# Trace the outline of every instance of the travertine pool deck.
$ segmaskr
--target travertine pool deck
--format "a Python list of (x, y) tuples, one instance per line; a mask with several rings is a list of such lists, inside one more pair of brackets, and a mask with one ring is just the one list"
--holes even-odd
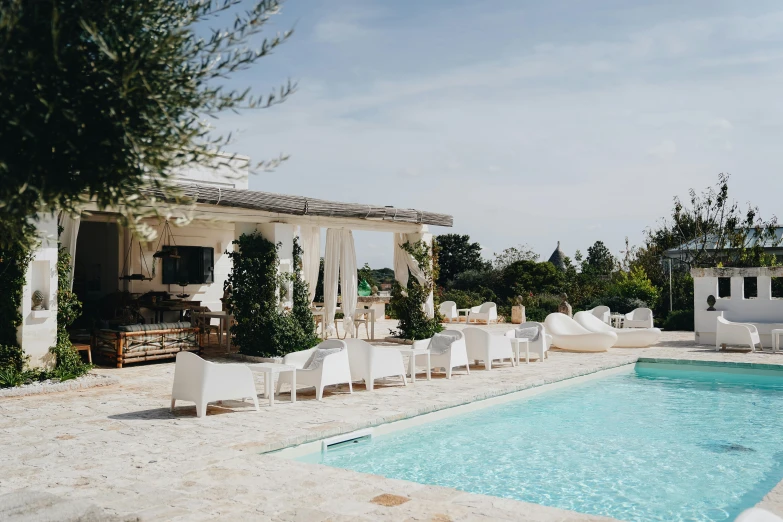
[[(632, 363), (641, 357), (783, 364), (783, 354), (718, 352), (693, 343), (693, 333), (666, 332), (660, 345), (646, 349), (615, 349), (599, 354), (552, 353), (545, 363), (532, 362), (515, 368), (502, 366), (487, 372), (477, 367), (469, 376), (457, 371), (451, 381), (439, 377), (404, 387), (392, 382), (368, 393), (359, 385), (351, 396), (346, 389), (326, 394), (323, 403), (315, 402), (313, 391), (298, 394), (298, 402), (292, 405), (282, 396), (272, 409), (262, 399), (260, 414), (239, 402), (225, 402), (222, 407), (210, 406), (207, 418), (197, 419), (193, 405), (180, 405), (173, 416), (168, 410), (174, 363), (141, 365), (118, 369), (97, 369), (98, 373), (116, 377), (120, 382), (114, 386), (27, 397), (0, 399), (0, 495), (24, 488), (86, 501), (104, 509), (106, 514), (150, 520), (193, 520), (230, 519), (323, 521), (374, 520), (506, 520), (567, 521), (607, 519), (516, 501), (400, 481), (333, 468), (284, 460), (262, 452), (443, 408)], [(783, 515), (783, 487), (780, 483), (759, 506)], [(385, 507), (370, 501), (383, 493), (410, 498), (401, 505)], [(508, 325), (492, 326), (493, 334), (508, 329)]]

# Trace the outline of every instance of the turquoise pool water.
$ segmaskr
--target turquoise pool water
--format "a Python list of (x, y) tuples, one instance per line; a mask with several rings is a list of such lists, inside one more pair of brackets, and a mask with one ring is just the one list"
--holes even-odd
[(750, 373), (711, 367), (702, 371), (640, 362), (634, 371), (610, 376), (531, 397), (399, 431), (364, 442), (344, 445), (297, 459), (389, 477), (535, 503), (626, 520), (653, 521), (710, 521), (733, 520), (739, 512), (758, 503), (783, 477), (783, 372), (771, 371)]

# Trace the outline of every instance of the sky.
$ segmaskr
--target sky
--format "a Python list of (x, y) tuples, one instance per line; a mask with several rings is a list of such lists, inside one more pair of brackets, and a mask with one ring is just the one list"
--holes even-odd
[[(294, 27), (294, 35), (271, 56), (230, 80), (229, 86), (268, 92), (290, 78), (299, 85), (296, 94), (272, 109), (223, 115), (215, 124), (218, 131), (235, 133), (229, 149), (258, 161), (285, 154), (291, 157), (274, 172), (252, 175), (250, 189), (446, 213), (454, 216), (454, 228), (431, 227), (432, 233), (464, 233), (481, 244), (486, 258), (510, 246), (529, 244), (545, 261), (559, 242), (569, 257), (600, 239), (619, 257), (628, 236), (631, 245), (642, 243), (644, 230), (671, 212), (673, 196), (687, 197), (689, 188), (701, 190), (717, 182), (719, 172), (731, 172), (730, 194), (742, 204), (757, 204), (766, 219), (781, 212), (783, 148), (783, 4), (778, 0), (655, 0), (547, 0), (400, 0), (288, 0), (270, 21), (265, 36)], [(357, 261), (377, 268), (393, 264), (391, 234), (356, 232)]]

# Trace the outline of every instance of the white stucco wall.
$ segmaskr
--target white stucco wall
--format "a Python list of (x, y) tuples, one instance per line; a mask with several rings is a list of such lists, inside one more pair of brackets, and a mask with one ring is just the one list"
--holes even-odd
[[(214, 312), (222, 310), (223, 283), (231, 272), (231, 260), (225, 252), (231, 247), (235, 232), (233, 223), (206, 223), (197, 221), (183, 227), (171, 227), (176, 244), (182, 246), (191, 246), (212, 247), (214, 251), (214, 282), (210, 284), (192, 284), (185, 287), (186, 293), (191, 295), (185, 300), (200, 302)], [(148, 243), (142, 243), (143, 255), (151, 272), (155, 265), (155, 273), (152, 281), (128, 281), (128, 291), (135, 293), (144, 293), (150, 291), (165, 291), (178, 295), (183, 289), (178, 285), (163, 285), (162, 280), (162, 272), (161, 261), (153, 258), (158, 240)], [(131, 258), (131, 273), (141, 272), (138, 243), (134, 243)], [(124, 259), (127, 246), (125, 238), (120, 245), (121, 252), (120, 260)], [(151, 320), (152, 314), (142, 309), (142, 313)]]
[[(773, 268), (728, 268), (694, 269), (690, 271), (694, 281), (694, 312), (696, 341), (705, 344), (714, 344), (717, 320), (717, 316), (721, 315), (727, 320), (737, 322), (748, 322), (756, 324), (764, 346), (771, 346), (770, 330), (774, 328), (783, 328), (783, 299), (771, 297), (771, 277), (783, 277), (783, 266)], [(745, 277), (755, 277), (757, 281), (757, 298), (744, 298), (744, 281)], [(718, 297), (718, 280), (723, 277), (731, 278), (731, 297)], [(716, 297), (715, 311), (708, 311), (707, 299), (711, 295)]]
[[(22, 323), (17, 330), (17, 339), (20, 345), (29, 356), (31, 366), (42, 366), (50, 362), (49, 349), (56, 344), (57, 321), (57, 285), (58, 281), (56, 268), (57, 260), (57, 220), (52, 216), (42, 216), (36, 224), (40, 245), (35, 249), (32, 261), (28, 267), (21, 306)], [(32, 297), (35, 290), (40, 290), (45, 296), (43, 305), (46, 310), (33, 312)]]

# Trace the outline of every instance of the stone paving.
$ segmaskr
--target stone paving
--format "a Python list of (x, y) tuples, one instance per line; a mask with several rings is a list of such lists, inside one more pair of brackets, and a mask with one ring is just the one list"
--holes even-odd
[[(350, 396), (345, 388), (326, 393), (322, 403), (315, 402), (313, 391), (301, 390), (296, 404), (287, 403), (285, 393), (272, 409), (261, 400), (261, 412), (255, 412), (249, 403), (231, 402), (210, 406), (206, 418), (196, 419), (194, 406), (183, 404), (172, 414), (167, 411), (174, 366), (171, 362), (95, 371), (118, 378), (118, 385), (45, 395), (0, 399), (0, 495), (20, 490), (48, 493), (85, 502), (103, 509), (106, 515), (147, 520), (189, 520), (236, 519), (308, 521), (389, 520), (537, 520), (568, 521), (604, 519), (543, 506), (412, 483), (316, 465), (295, 462), (259, 453), (332, 435), (635, 362), (641, 356), (647, 357), (783, 364), (783, 354), (718, 352), (693, 344), (693, 333), (667, 332), (659, 345), (646, 349), (615, 349), (599, 354), (552, 352), (548, 361), (515, 367), (502, 366), (487, 372), (477, 367), (469, 376), (457, 371), (452, 380), (437, 377), (404, 387), (390, 381), (369, 393), (358, 385)], [(783, 515), (783, 485), (779, 484), (759, 505)], [(399, 496), (409, 500), (399, 505), (382, 500)], [(508, 324), (488, 327), (496, 334), (508, 328)]]

